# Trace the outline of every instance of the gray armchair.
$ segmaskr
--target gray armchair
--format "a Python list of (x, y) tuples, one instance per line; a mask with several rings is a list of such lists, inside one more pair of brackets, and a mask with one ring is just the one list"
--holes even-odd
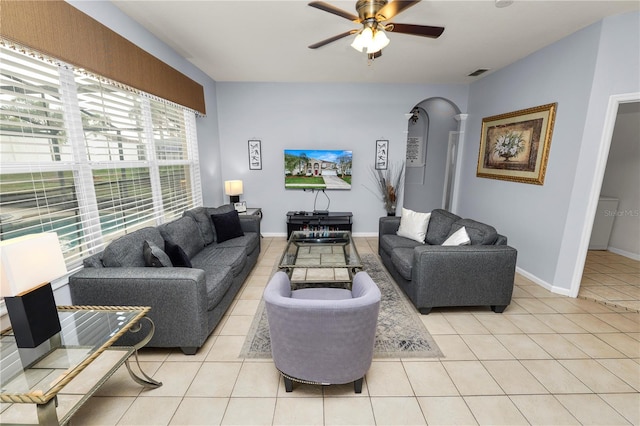
[(361, 393), (364, 376), (372, 362), (375, 337), (381, 294), (377, 286), (365, 271), (355, 274), (351, 290), (331, 288), (306, 288), (292, 291), (288, 276), (283, 272), (277, 272), (266, 287), (264, 295), (269, 326), (273, 359), (276, 367), (283, 375), (286, 391), (291, 393), (294, 381), (315, 384), (341, 384), (353, 382), (355, 393)]

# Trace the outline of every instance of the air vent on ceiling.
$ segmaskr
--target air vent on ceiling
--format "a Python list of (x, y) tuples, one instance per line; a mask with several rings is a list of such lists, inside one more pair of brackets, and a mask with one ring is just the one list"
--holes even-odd
[(473, 77), (478, 76), (488, 71), (490, 69), (478, 69), (468, 75)]

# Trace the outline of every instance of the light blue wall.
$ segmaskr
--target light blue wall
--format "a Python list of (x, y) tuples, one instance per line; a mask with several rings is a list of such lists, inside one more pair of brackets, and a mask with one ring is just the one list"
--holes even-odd
[[(475, 83), (470, 86), (467, 131), (464, 150), (463, 169), (458, 197), (459, 214), (494, 224), (500, 232), (508, 236), (510, 244), (518, 249), (518, 268), (539, 283), (558, 292), (568, 294), (573, 270), (578, 260), (578, 246), (589, 198), (589, 184), (592, 178), (608, 97), (612, 94), (638, 90), (638, 42), (638, 13), (606, 19), (569, 36)], [(557, 101), (558, 106), (545, 181), (542, 186), (475, 177), (476, 171), (482, 118)]]
[[(218, 83), (218, 103), (223, 179), (243, 179), (244, 193), (241, 198), (250, 206), (259, 206), (265, 210), (261, 227), (265, 234), (286, 234), (286, 211), (313, 210), (315, 193), (284, 189), (283, 150), (297, 148), (332, 149), (348, 149), (353, 151), (353, 174), (352, 189), (348, 191), (327, 191), (331, 211), (352, 211), (354, 215), (354, 233), (377, 235), (379, 217), (385, 214), (382, 203), (372, 191), (375, 187), (370, 170), (374, 163), (375, 140), (389, 139), (390, 163), (401, 162), (405, 156), (407, 121), (405, 116), (418, 102), (431, 97), (445, 97), (466, 111), (467, 86), (457, 85), (338, 84), (258, 83)], [(254, 138), (262, 140), (263, 170), (248, 170), (247, 141)], [(326, 209), (326, 199), (321, 193), (318, 197), (318, 209)]]
[[(154, 56), (186, 75), (203, 86), (207, 113), (206, 117), (196, 118), (199, 143), (200, 165), (201, 178), (203, 182), (217, 181), (221, 180), (219, 154), (220, 146), (218, 134), (216, 91), (216, 83), (208, 76), (125, 14), (113, 4), (108, 1), (66, 0), (69, 4), (103, 24)], [(222, 202), (222, 191), (216, 186), (213, 191), (203, 192), (204, 205), (217, 205)]]

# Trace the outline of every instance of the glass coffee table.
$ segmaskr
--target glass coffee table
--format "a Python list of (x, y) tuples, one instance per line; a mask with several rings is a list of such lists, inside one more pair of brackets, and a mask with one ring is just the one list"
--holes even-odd
[(351, 231), (293, 231), (282, 256), (278, 268), (288, 273), (292, 284), (292, 288), (315, 286), (345, 286), (350, 289), (354, 274), (363, 268), (362, 262), (352, 238)]
[[(144, 387), (155, 388), (163, 385), (144, 373), (138, 363), (137, 350), (148, 343), (153, 335), (154, 327), (150, 319), (144, 315), (151, 309), (147, 307), (110, 307), (58, 306), (58, 313), (62, 331), (35, 348), (18, 348), (11, 329), (3, 331), (0, 337), (0, 417), (3, 423), (38, 423), (44, 425), (68, 423), (71, 417), (121, 365), (125, 364), (132, 378)], [(117, 339), (127, 332), (140, 331), (142, 319), (150, 323), (149, 331), (136, 346), (112, 346)], [(130, 355), (134, 355), (139, 373), (135, 373), (129, 364)]]

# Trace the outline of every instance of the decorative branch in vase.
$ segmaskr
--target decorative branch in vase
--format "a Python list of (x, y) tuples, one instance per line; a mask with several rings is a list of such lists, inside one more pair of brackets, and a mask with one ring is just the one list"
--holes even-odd
[(395, 216), (400, 188), (403, 182), (404, 174), (404, 161), (399, 164), (389, 164), (389, 167), (385, 170), (377, 170), (372, 167), (371, 170), (372, 177), (375, 182), (379, 192), (379, 196), (384, 205), (387, 215), (391, 216)]

